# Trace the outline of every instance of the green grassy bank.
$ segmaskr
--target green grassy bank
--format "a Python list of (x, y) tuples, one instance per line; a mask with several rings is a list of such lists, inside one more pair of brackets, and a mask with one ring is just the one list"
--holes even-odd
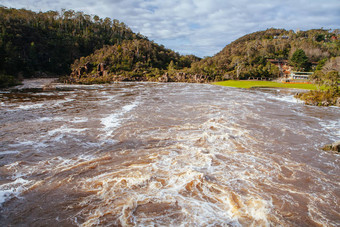
[(267, 81), (258, 81), (240, 80), (230, 80), (226, 81), (216, 82), (212, 84), (231, 87), (244, 88), (249, 88), (262, 87), (281, 88), (293, 88), (297, 89), (316, 90), (317, 88), (318, 87), (314, 84), (287, 84), (275, 82)]

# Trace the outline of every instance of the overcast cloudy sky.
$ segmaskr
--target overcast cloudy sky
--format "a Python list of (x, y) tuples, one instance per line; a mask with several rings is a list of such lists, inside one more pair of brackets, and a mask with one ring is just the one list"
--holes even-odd
[(273, 27), (297, 30), (305, 30), (315, 28), (340, 28), (340, 0), (284, 0), (279, 1), (271, 0), (0, 0), (0, 5), (13, 8), (24, 8), (36, 11), (71, 9), (93, 15), (97, 15), (103, 18), (108, 17), (122, 21), (126, 24), (135, 32), (139, 32), (156, 42), (183, 54), (194, 54), (201, 57), (214, 55), (226, 45), (245, 34)]

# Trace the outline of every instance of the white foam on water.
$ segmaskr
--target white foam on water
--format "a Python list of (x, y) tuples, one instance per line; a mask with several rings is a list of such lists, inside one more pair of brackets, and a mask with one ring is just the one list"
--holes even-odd
[(105, 135), (99, 135), (99, 137), (101, 137), (105, 139), (107, 139), (115, 130), (117, 128), (120, 126), (123, 119), (123, 116), (127, 113), (131, 111), (139, 105), (141, 103), (137, 100), (136, 100), (130, 104), (123, 106), (119, 112), (111, 114), (101, 119), (101, 123), (104, 127), (102, 130), (106, 132)]
[(81, 123), (88, 122), (89, 119), (86, 117), (77, 117), (70, 119), (69, 122), (74, 123)]
[(123, 111), (126, 112), (128, 112), (132, 110), (136, 107), (137, 107), (139, 102), (136, 101), (132, 103), (123, 107)]
[(53, 121), (55, 119), (52, 117), (42, 117), (37, 119), (34, 121), (41, 122)]
[(53, 96), (56, 94), (52, 92), (40, 92), (37, 94), (45, 96)]
[(34, 141), (20, 141), (18, 142), (14, 143), (16, 144), (9, 144), (10, 147), (17, 147), (26, 146), (30, 146), (34, 145)]
[(60, 105), (70, 102), (75, 100), (70, 98), (66, 98), (64, 99), (55, 101), (54, 106), (62, 106)]
[(12, 182), (0, 185), (0, 206), (2, 206), (2, 204), (10, 199), (15, 197), (19, 197), (20, 194), (28, 188), (26, 187), (31, 181), (26, 180), (22, 178), (17, 178), (19, 179), (16, 179)]
[(59, 128), (55, 129), (49, 131), (48, 134), (49, 136), (53, 136), (57, 134), (62, 134), (60, 135), (67, 134), (77, 134), (85, 131), (89, 129), (85, 128), (81, 129), (75, 128), (70, 128), (64, 125)]
[(21, 106), (17, 107), (19, 109), (26, 110), (35, 109), (39, 109), (41, 108), (46, 104), (42, 103), (37, 103), (39, 104), (24, 105), (19, 105)]
[(334, 132), (335, 136), (340, 137), (340, 119), (338, 120), (322, 121), (321, 120), (320, 124), (322, 127)]
[(0, 206), (7, 201), (15, 197), (20, 198), (21, 193), (31, 189), (33, 187), (35, 187), (36, 183), (39, 183), (39, 185), (44, 185), (46, 180), (50, 179), (50, 177), (43, 179), (38, 182), (34, 182), (35, 181), (24, 179), (29, 177), (32, 175), (38, 175), (43, 174), (47, 172), (51, 175), (60, 173), (75, 168), (79, 167), (96, 159), (97, 157), (93, 155), (88, 155), (84, 154), (74, 158), (66, 158), (58, 156), (52, 158), (48, 160), (44, 160), (36, 163), (33, 166), (28, 163), (16, 162), (3, 166), (6, 170), (12, 172), (12, 177), (11, 175), (12, 182), (7, 183), (0, 185)]
[(269, 99), (276, 100), (284, 102), (292, 103), (297, 104), (297, 103), (299, 104), (303, 104), (304, 102), (305, 101), (296, 98), (292, 95), (288, 95), (284, 96), (280, 95), (269, 95), (268, 97)]
[(16, 148), (20, 147), (31, 146), (37, 148), (44, 148), (48, 146), (48, 145), (43, 142), (31, 141), (19, 141), (17, 142), (8, 146), (12, 147), (16, 147)]
[[(179, 142), (179, 144), (168, 146), (164, 149), (157, 149), (156, 155), (150, 154), (148, 161), (129, 165), (116, 171), (110, 171), (87, 179), (82, 184), (83, 190), (96, 191), (97, 194), (87, 198), (82, 204), (91, 204), (91, 211), (85, 215), (86, 221), (81, 226), (99, 225), (105, 223), (105, 217), (111, 214), (120, 218), (113, 224), (146, 226), (153, 225), (191, 225), (199, 223), (203, 226), (226, 225), (241, 226), (245, 223), (256, 225), (269, 226), (268, 216), (271, 211), (272, 203), (250, 190), (247, 196), (238, 195), (229, 184), (233, 181), (239, 181), (243, 175), (244, 181), (250, 181), (262, 174), (260, 170), (262, 164), (251, 155), (240, 154), (232, 151), (236, 146), (228, 143), (230, 134), (236, 137), (247, 136), (247, 131), (241, 128), (233, 127), (228, 120), (222, 119), (212, 119), (199, 125), (184, 124), (171, 129), (176, 133), (172, 139)], [(135, 213), (139, 206), (148, 205), (166, 204), (171, 207), (162, 215), (162, 210), (158, 210), (156, 214)], [(245, 176), (244, 166), (236, 169), (238, 163), (242, 160), (241, 156), (245, 156), (246, 163), (255, 163), (250, 176)], [(169, 131), (154, 132), (153, 139), (155, 135), (161, 141), (169, 137)], [(214, 153), (224, 157), (228, 163), (216, 165)], [(179, 223), (169, 217), (178, 214), (181, 218)], [(229, 172), (228, 167), (234, 167), (233, 172)]]
[(119, 126), (120, 125), (120, 121), (119, 117), (124, 114), (120, 113), (116, 113), (114, 114), (110, 114), (110, 115), (106, 117), (101, 119), (101, 122), (103, 126), (104, 124), (104, 129), (105, 131), (109, 131), (113, 128), (115, 128)]
[(17, 154), (21, 152), (16, 150), (15, 150), (13, 151), (0, 151), (0, 155), (4, 155)]
[(58, 116), (56, 117), (42, 117), (35, 120), (35, 121), (40, 122), (53, 122), (51, 121), (63, 122), (80, 123), (86, 122), (89, 119), (85, 117), (73, 117), (75, 118), (63, 117)]

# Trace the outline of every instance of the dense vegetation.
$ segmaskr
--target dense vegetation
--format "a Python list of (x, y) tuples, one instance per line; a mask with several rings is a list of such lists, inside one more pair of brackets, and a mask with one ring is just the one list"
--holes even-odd
[[(112, 80), (112, 76), (117, 80), (154, 80), (166, 73), (169, 77), (166, 81), (187, 81), (192, 82), (203, 81), (194, 79), (198, 75), (206, 81), (220, 81), (226, 79), (241, 79), (258, 78), (271, 80), (279, 77), (279, 68), (267, 60), (274, 59), (286, 60), (296, 70), (303, 70), (308, 71), (322, 68), (326, 61), (332, 57), (340, 56), (340, 43), (336, 38), (340, 32), (336, 30), (332, 31), (328, 30), (318, 29), (306, 31), (295, 32), (282, 29), (267, 29), (269, 30), (257, 32), (244, 36), (228, 45), (219, 53), (212, 57), (206, 58), (200, 61), (194, 58), (186, 58), (187, 64), (181, 64), (180, 55), (170, 54), (172, 52), (161, 51), (168, 53), (169, 57), (165, 58), (155, 52), (148, 53), (144, 52), (146, 59), (142, 59), (136, 47), (136, 43), (142, 46), (151, 46), (145, 42), (130, 42), (124, 43), (124, 49), (121, 54), (117, 52), (119, 46), (111, 47), (106, 47), (82, 61), (81, 64), (88, 62), (95, 68), (97, 64), (103, 63), (107, 72), (111, 77), (106, 77), (104, 81)], [(92, 80), (98, 82), (98, 76), (93, 75), (89, 81), (89, 71), (83, 78), (78, 74), (78, 79), (73, 76), (73, 81), (78, 81), (88, 82)], [(186, 80), (177, 79), (179, 73), (185, 73)], [(153, 62), (162, 61), (163, 67)], [(157, 51), (156, 44), (150, 45)], [(117, 78), (117, 75), (124, 75), (123, 77)], [(172, 61), (172, 67), (167, 66)], [(190, 62), (193, 62), (190, 68), (188, 67)], [(142, 51), (149, 48), (141, 48)], [(79, 67), (78, 62), (74, 66)]]
[(71, 10), (59, 12), (55, 11), (42, 12), (38, 13), (23, 9), (9, 9), (4, 7), (0, 7), (0, 84), (12, 84), (12, 80), (16, 78), (35, 77), (68, 74), (71, 72), (70, 67), (74, 60), (92, 53), (97, 49), (101, 48), (105, 45), (111, 45), (120, 43), (124, 40), (132, 40), (147, 39), (141, 35), (133, 33), (124, 23), (109, 18), (101, 19), (97, 16), (92, 16), (79, 12), (75, 12)]
[[(14, 85), (18, 79), (33, 77), (59, 76), (68, 74), (87, 64), (92, 70), (84, 72), (81, 78), (65, 79), (67, 81), (93, 83), (94, 82), (107, 82), (117, 75), (126, 80), (155, 80), (167, 71), (171, 72), (191, 66), (191, 63), (201, 60), (193, 55), (183, 56), (162, 46), (150, 41), (142, 35), (133, 33), (124, 23), (108, 18), (102, 19), (97, 16), (93, 16), (71, 10), (59, 12), (53, 11), (36, 13), (25, 9), (10, 9), (0, 6), (0, 87)], [(105, 70), (98, 76), (96, 69), (98, 64), (104, 64)]]
[(337, 38), (339, 35), (339, 30), (330, 31), (332, 30), (316, 29), (312, 30), (295, 32), (291, 30), (277, 29), (272, 28), (265, 31), (261, 31), (246, 35), (240, 38), (228, 45), (220, 52), (214, 56), (206, 58), (199, 62), (192, 65), (192, 71), (198, 73), (202, 73), (212, 76), (215, 80), (232, 79), (265, 78), (269, 79), (278, 77), (278, 68), (267, 61), (269, 59), (275, 59), (286, 60), (298, 70), (312, 70), (311, 65), (324, 62), (328, 59), (340, 55), (340, 42)]
[(306, 93), (298, 94), (296, 97), (304, 100), (306, 104), (313, 105), (325, 106), (334, 105), (340, 106), (340, 91), (339, 87), (340, 77), (340, 56), (329, 59), (323, 63), (323, 66), (321, 70), (316, 70), (310, 79), (318, 86), (318, 90), (308, 92)]
[(190, 67), (192, 62), (201, 60), (193, 55), (186, 56), (182, 56), (175, 52), (148, 40), (136, 40), (125, 40), (118, 44), (103, 47), (87, 57), (83, 57), (75, 61), (71, 67), (73, 71), (70, 77), (64, 78), (64, 81), (68, 82), (85, 83), (102, 83), (114, 81), (159, 81), (161, 76), (166, 73), (170, 74), (175, 71)]

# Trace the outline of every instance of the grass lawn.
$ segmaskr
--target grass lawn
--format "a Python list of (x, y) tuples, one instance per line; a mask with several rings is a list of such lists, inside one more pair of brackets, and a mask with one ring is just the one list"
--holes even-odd
[(287, 84), (269, 81), (258, 81), (240, 80), (227, 80), (229, 81), (224, 81), (212, 83), (215, 85), (227, 86), (231, 87), (244, 88), (266, 87), (275, 88), (294, 88), (298, 89), (315, 90), (317, 89), (317, 86), (313, 84)]

